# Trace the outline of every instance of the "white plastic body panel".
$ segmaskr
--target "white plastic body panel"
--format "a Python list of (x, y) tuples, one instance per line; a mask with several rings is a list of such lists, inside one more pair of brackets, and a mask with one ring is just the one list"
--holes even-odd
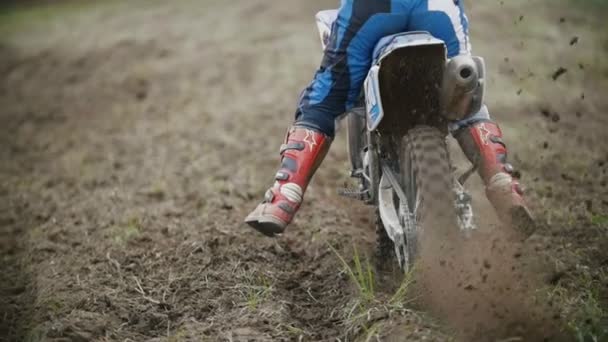
[(443, 41), (432, 36), (430, 33), (422, 31), (414, 31), (412, 32), (400, 33), (382, 38), (376, 46), (374, 50), (374, 64), (380, 64), (383, 59), (394, 51), (399, 49), (427, 45), (443, 45), (445, 50), (447, 61), (447, 50)]
[(372, 131), (376, 129), (384, 116), (384, 112), (382, 106), (382, 102), (380, 96), (380, 90), (378, 76), (380, 69), (380, 65), (373, 65), (370, 70), (364, 84), (365, 100), (366, 100), (367, 126), (368, 130)]

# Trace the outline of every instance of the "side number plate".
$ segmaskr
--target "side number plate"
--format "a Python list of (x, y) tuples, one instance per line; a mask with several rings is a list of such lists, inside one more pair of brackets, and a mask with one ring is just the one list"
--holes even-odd
[(364, 87), (366, 102), (367, 122), (368, 130), (372, 131), (376, 129), (384, 116), (380, 95), (378, 79), (378, 75), (380, 67), (378, 65), (374, 65), (370, 70), (364, 84)]

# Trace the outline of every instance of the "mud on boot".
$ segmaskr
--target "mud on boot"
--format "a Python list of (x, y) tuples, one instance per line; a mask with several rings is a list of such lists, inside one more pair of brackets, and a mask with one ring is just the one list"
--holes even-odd
[(292, 221), (302, 202), (305, 191), (312, 177), (327, 153), (332, 139), (323, 133), (305, 127), (293, 126), (289, 130), (284, 143), (280, 148), (281, 160), (281, 166), (275, 176), (275, 183), (265, 194), (263, 202), (256, 207), (245, 219), (246, 223), (263, 234), (272, 237), (283, 232), (288, 224)]
[(506, 146), (502, 139), (502, 132), (496, 123), (489, 121), (482, 121), (456, 131), (454, 135), (468, 159), (477, 167), (480, 175), (486, 186), (486, 196), (493, 206), (501, 220), (516, 227), (519, 231), (528, 236), (532, 234), (536, 228), (534, 219), (529, 210), (523, 195), (523, 190), (511, 165), (507, 163), (507, 151)]

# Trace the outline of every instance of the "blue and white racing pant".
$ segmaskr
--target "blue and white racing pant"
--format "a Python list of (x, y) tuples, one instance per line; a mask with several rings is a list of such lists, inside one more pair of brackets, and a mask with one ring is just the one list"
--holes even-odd
[[(321, 65), (310, 84), (302, 94), (296, 113), (296, 124), (318, 130), (330, 136), (335, 135), (335, 119), (350, 109), (356, 104), (365, 78), (371, 66), (374, 49), (379, 40), (385, 36), (397, 33), (411, 31), (427, 31), (437, 38), (445, 42), (448, 52), (448, 57), (470, 53), (470, 45), (468, 31), (468, 21), (463, 8), (462, 0), (342, 0), (337, 19), (334, 23)], [(489, 119), (488, 110), (484, 107), (481, 112), (468, 119), (466, 124)], [(455, 122), (452, 128), (464, 126), (464, 122)]]

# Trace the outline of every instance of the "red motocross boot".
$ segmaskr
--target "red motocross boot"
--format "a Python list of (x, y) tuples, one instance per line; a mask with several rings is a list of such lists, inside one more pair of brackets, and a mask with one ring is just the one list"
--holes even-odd
[(285, 143), (280, 147), (280, 153), (282, 157), (281, 166), (275, 177), (276, 182), (265, 194), (264, 201), (260, 204), (246, 217), (245, 222), (266, 236), (272, 236), (283, 233), (284, 229), (293, 219), (303, 200), (304, 193), (313, 175), (327, 153), (332, 139), (324, 134), (308, 128), (294, 126), (288, 132)]
[(507, 163), (507, 151), (506, 146), (502, 139), (502, 132), (496, 123), (487, 121), (475, 123), (471, 126), (460, 129), (454, 135), (468, 159), (477, 167), (480, 175), (486, 186), (486, 196), (496, 210), (499, 217), (507, 223), (514, 225), (529, 236), (534, 230), (534, 221), (523, 197), (523, 191), (511, 165)]

